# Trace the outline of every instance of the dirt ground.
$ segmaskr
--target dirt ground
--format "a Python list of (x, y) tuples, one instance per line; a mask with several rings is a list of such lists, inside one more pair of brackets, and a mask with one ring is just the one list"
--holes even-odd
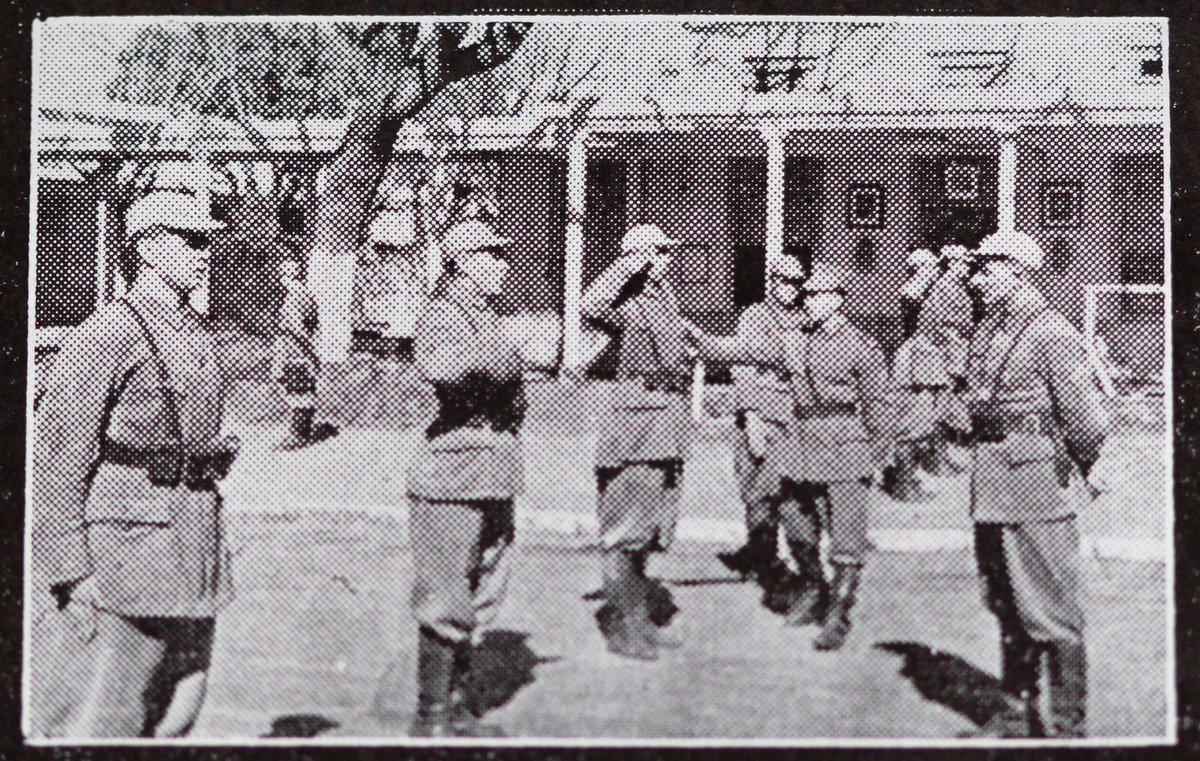
[[(598, 584), (598, 557), (588, 542), (557, 534), (520, 535), (509, 600), (483, 641), (472, 692), (490, 720), (511, 736), (526, 738), (949, 738), (982, 722), (997, 708), (997, 628), (983, 607), (970, 551), (874, 555), (867, 569), (853, 632), (844, 651), (828, 655), (811, 649), (815, 628), (788, 629), (760, 605), (755, 587), (730, 579), (712, 556), (717, 547), (689, 543), (654, 561), (652, 572), (666, 580), (682, 609), (676, 623), (686, 645), (651, 665), (624, 661), (606, 653), (592, 616), (595, 605), (583, 597)], [(406, 537), (396, 518), (312, 511), (301, 516), (245, 515), (232, 520), (232, 539), (242, 549), (236, 559), (238, 599), (220, 618), (210, 694), (195, 735), (223, 739), (269, 736), (403, 737), (406, 725), (380, 724), (370, 713), (377, 681), (391, 660), (400, 659), (409, 684), (414, 680), (416, 631), (406, 606), (411, 572)], [(1162, 736), (1166, 732), (1164, 580), (1160, 564), (1091, 560), (1086, 563), (1086, 609), (1089, 625), (1091, 732), (1100, 737)]]

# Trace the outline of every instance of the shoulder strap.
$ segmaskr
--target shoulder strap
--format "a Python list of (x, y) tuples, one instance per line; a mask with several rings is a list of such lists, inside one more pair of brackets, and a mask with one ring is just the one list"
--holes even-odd
[(481, 329), (472, 317), (467, 309), (463, 305), (452, 299), (448, 298), (440, 298), (442, 299), (437, 299), (453, 305), (455, 307), (461, 312), (471, 326), (473, 331), (477, 334), (481, 333)]
[(121, 303), (125, 305), (132, 315), (139, 326), (146, 340), (156, 367), (160, 382), (166, 390), (164, 402), (172, 428), (172, 435), (177, 443), (182, 443), (183, 439), (182, 422), (180, 413), (176, 399), (174, 389), (167, 366), (162, 357), (158, 344), (143, 315), (127, 298), (121, 298)]
[(1021, 342), (1029, 329), (1038, 319), (1049, 311), (1048, 307), (1033, 313), (1023, 324), (1007, 348), (994, 376), (990, 380), (989, 399), (994, 398), (1000, 382), (1017, 345)]

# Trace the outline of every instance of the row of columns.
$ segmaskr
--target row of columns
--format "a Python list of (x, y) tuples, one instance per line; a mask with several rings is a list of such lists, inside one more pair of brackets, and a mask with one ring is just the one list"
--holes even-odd
[[(581, 303), (584, 248), (583, 223), (585, 215), (587, 146), (588, 132), (582, 129), (568, 146), (567, 185), (567, 220), (565, 258), (563, 349), (564, 364), (575, 367), (580, 360), (582, 348)], [(768, 264), (782, 256), (784, 239), (784, 203), (786, 152), (786, 132), (773, 124), (763, 124), (758, 129), (767, 153), (765, 250)], [(998, 186), (998, 230), (1015, 230), (1017, 152), (1017, 126), (996, 127), (999, 139)]]

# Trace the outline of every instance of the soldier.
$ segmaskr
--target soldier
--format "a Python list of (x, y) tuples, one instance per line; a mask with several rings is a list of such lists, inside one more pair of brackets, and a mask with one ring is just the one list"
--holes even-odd
[(622, 256), (595, 279), (583, 296), (583, 315), (607, 324), (621, 334), (621, 346), (611, 410), (602, 419), (596, 473), (599, 495), (598, 511), (603, 549), (604, 604), (597, 617), (611, 653), (642, 660), (658, 659), (660, 650), (680, 644), (663, 629), (669, 622), (671, 604), (662, 600), (664, 591), (646, 577), (645, 568), (649, 553), (665, 551), (673, 540), (678, 513), (684, 453), (692, 425), (686, 397), (692, 362), (685, 339), (685, 326), (674, 291), (666, 279), (674, 242), (655, 225), (634, 225), (621, 242)]
[(966, 292), (965, 248), (958, 246), (943, 247), (941, 259), (926, 250), (919, 250), (909, 257), (910, 277), (901, 290), (902, 302), (917, 303), (916, 320), (913, 332), (899, 347), (893, 361), (892, 383), (898, 409), (896, 428), (897, 441), (896, 466), (888, 471), (895, 483), (894, 493), (900, 498), (923, 497), (915, 477), (917, 467), (936, 474), (941, 472), (948, 438), (967, 429), (968, 423), (960, 395), (965, 387), (967, 340), (970, 329), (970, 302)]
[(290, 412), (290, 436), (280, 445), (286, 449), (300, 448), (336, 434), (338, 430), (329, 423), (314, 427), (316, 403), (317, 380), (320, 364), (314, 345), (314, 338), (318, 325), (318, 313), (316, 301), (300, 276), (300, 264), (292, 259), (283, 259), (279, 265), (280, 280), (285, 292), (278, 319), (278, 333), (273, 354), (272, 375), (281, 384)]
[[(826, 595), (824, 575), (819, 556), (819, 523), (816, 513), (796, 501), (792, 489), (783, 489), (782, 475), (775, 467), (778, 463), (768, 454), (786, 435), (788, 425), (794, 421), (794, 403), (782, 351), (789, 338), (809, 327), (809, 321), (800, 304), (800, 295), (809, 269), (801, 258), (786, 253), (771, 266), (767, 299), (747, 308), (739, 318), (734, 337), (714, 337), (691, 325), (690, 332), (702, 358), (736, 363), (737, 399), (735, 453), (734, 465), (746, 511), (748, 542), (740, 550), (717, 556), (732, 571), (756, 578), (763, 587), (766, 607), (784, 614), (788, 625), (800, 626), (821, 618), (820, 606)], [(778, 534), (781, 521), (798, 573), (794, 574), (778, 558)]]
[(32, 602), (35, 611), (50, 597), (53, 602), (34, 627), (31, 682), (36, 734), (71, 738), (185, 735), (201, 708), (212, 650), (215, 616), (232, 594), (217, 481), (226, 474), (237, 452), (236, 438), (221, 438), (222, 378), (213, 342), (187, 298), (207, 279), (210, 232), (223, 227), (193, 195), (175, 191), (155, 191), (134, 202), (126, 214), (129, 258), (137, 273), (128, 295), (97, 310), (68, 336), (37, 407), (32, 470)]
[[(414, 350), (416, 366), (433, 387), (439, 405), (437, 416), (427, 429), (409, 470), (410, 530), (415, 576), (411, 602), (419, 627), (418, 662), (418, 705), (410, 733), (420, 737), (497, 736), (499, 730), (479, 723), (471, 709), (466, 691), (476, 633), (492, 621), (504, 597), (507, 574), (506, 556), (515, 534), (513, 501), (522, 484), (522, 458), (519, 434), (525, 411), (521, 354), (506, 337), (491, 299), (501, 294), (509, 267), (503, 250), (511, 243), (483, 222), (470, 221), (457, 224), (444, 235), (445, 272), (416, 326)], [(383, 678), (375, 708), (384, 718), (392, 715), (402, 669), (396, 663)]]
[[(878, 344), (850, 322), (841, 309), (845, 300), (845, 272), (839, 267), (818, 262), (801, 293), (803, 308), (810, 323), (804, 330), (784, 334), (782, 362), (789, 373), (796, 408), (786, 438), (770, 452), (775, 462), (767, 465), (783, 475), (795, 503), (806, 514), (822, 515), (828, 523), (833, 571), (830, 600), (814, 645), (819, 650), (840, 650), (851, 629), (850, 613), (854, 605), (867, 549), (868, 491), (891, 454), (885, 397), (888, 375), (885, 359)], [(807, 542), (816, 545), (816, 535)]]
[[(1098, 458), (1108, 422), (1103, 399), (1080, 334), (1058, 311), (1052, 308), (1029, 280), (1029, 274), (1041, 267), (1045, 254), (1034, 240), (1023, 233), (1008, 231), (989, 235), (978, 248), (978, 271), (968, 281), (985, 305), (986, 315), (971, 338), (968, 374), (972, 440), (971, 494), (977, 556), (988, 606), (1000, 622), (1002, 686), (1009, 697), (1009, 706), (980, 729), (981, 736), (1008, 737), (1054, 736), (1079, 738), (1085, 734), (1086, 700), (1086, 657), (1079, 594), (1079, 536), (1075, 518), (1080, 502), (1088, 498), (1087, 475)], [(1049, 654), (1050, 716), (1045, 725), (1034, 708), (1043, 652)]]

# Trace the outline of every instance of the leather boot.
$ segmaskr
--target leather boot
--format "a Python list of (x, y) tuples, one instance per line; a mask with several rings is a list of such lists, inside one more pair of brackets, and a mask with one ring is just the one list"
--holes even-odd
[(717, 553), (717, 558), (726, 568), (744, 578), (754, 578), (770, 565), (776, 554), (776, 541), (777, 531), (775, 525), (769, 524), (756, 526), (750, 529), (747, 543), (735, 551)]
[(822, 630), (814, 641), (814, 648), (821, 651), (835, 651), (842, 647), (851, 629), (850, 613), (856, 602), (856, 595), (861, 573), (861, 566), (837, 563), (835, 567), (834, 579), (831, 585), (833, 599), (824, 619)]
[(821, 621), (825, 616), (829, 590), (820, 561), (819, 548), (803, 542), (791, 542), (790, 546), (792, 554), (799, 568), (799, 584), (785, 616), (785, 626), (798, 627)]
[(418, 700), (416, 713), (410, 732), (411, 737), (454, 737), (450, 697), (456, 650), (456, 646), (423, 626), (419, 632), (417, 677), (418, 681)]
[(291, 411), (289, 436), (282, 444), (283, 449), (299, 449), (313, 442), (313, 422), (316, 411), (312, 408), (296, 408)]
[(649, 617), (648, 596), (645, 585), (636, 570), (637, 561), (631, 552), (620, 550), (606, 550), (604, 557), (604, 577), (606, 603), (596, 615), (610, 652), (621, 656), (646, 661), (655, 660), (659, 657), (658, 649), (654, 642), (654, 626)]
[(1017, 627), (1002, 625), (1001, 640), (1001, 686), (1005, 707), (978, 729), (960, 736), (964, 737), (1005, 739), (1024, 738), (1040, 738), (1045, 736), (1045, 731), (1036, 707), (1039, 695), (1038, 684), (1040, 649), (1036, 643)]
[(470, 641), (458, 644), (455, 649), (453, 671), (450, 685), (448, 714), (453, 737), (503, 737), (504, 733), (499, 727), (481, 722), (478, 717), (477, 707), (472, 704), (469, 691), (469, 683), (474, 646)]
[(1018, 697), (1004, 695), (1006, 705), (999, 713), (995, 714), (982, 726), (975, 730), (960, 734), (959, 737), (966, 739), (972, 738), (1017, 739), (1040, 738), (1045, 736), (1035, 708), (1035, 699), (1027, 693)]
[(1086, 650), (1083, 644), (1069, 643), (1056, 643), (1049, 647), (1050, 660), (1050, 710), (1049, 733), (1051, 737), (1068, 738), (1081, 738), (1086, 736), (1087, 666)]

